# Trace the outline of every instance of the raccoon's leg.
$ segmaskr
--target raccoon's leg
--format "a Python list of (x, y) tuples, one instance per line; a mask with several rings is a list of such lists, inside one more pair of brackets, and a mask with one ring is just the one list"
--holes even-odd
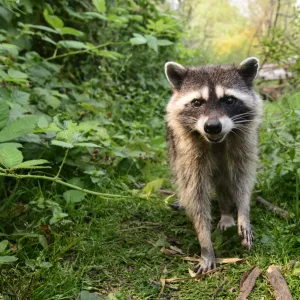
[(230, 227), (235, 226), (235, 222), (232, 214), (234, 207), (233, 197), (232, 192), (232, 187), (230, 182), (225, 183), (223, 178), (219, 178), (216, 183), (216, 191), (219, 203), (221, 214), (221, 218), (218, 224), (218, 228), (222, 229), (220, 230), (225, 230)]
[(189, 187), (185, 189), (181, 188), (180, 190), (181, 198), (181, 202), (185, 208), (187, 213), (193, 221), (194, 227), (200, 244), (201, 250), (201, 262), (195, 267), (194, 272), (198, 274), (214, 269), (216, 266), (216, 262), (213, 247), (211, 240), (211, 230), (210, 225), (211, 221), (210, 210), (209, 187), (208, 183), (201, 182), (197, 182), (192, 185), (193, 179), (188, 183)]
[(253, 242), (253, 236), (249, 218), (250, 208), (251, 192), (254, 184), (255, 168), (249, 164), (249, 167), (239, 171), (235, 177), (236, 179), (234, 193), (234, 197), (236, 204), (238, 212), (238, 233), (242, 239), (242, 244), (247, 250), (251, 249)]
[(194, 268), (194, 272), (198, 274), (200, 274), (216, 268), (216, 261), (212, 243), (211, 241), (211, 237), (210, 218), (204, 217), (200, 215), (199, 215), (195, 217), (194, 222), (194, 226), (197, 233), (198, 239), (200, 243), (201, 251), (201, 262)]

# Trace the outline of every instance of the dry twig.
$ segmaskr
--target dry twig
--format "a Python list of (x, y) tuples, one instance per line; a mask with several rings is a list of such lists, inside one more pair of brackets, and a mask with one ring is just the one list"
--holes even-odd
[[(216, 263), (221, 264), (229, 264), (233, 263), (240, 262), (244, 261), (246, 259), (236, 258), (216, 258)], [(198, 262), (202, 261), (201, 260), (201, 258), (189, 257), (184, 257), (184, 260)]]
[(275, 291), (275, 299), (278, 300), (293, 300), (292, 296), (288, 287), (285, 280), (281, 274), (279, 269), (274, 265), (270, 265), (268, 268), (266, 273), (269, 280)]
[(247, 298), (253, 289), (255, 285), (256, 280), (262, 272), (258, 267), (254, 265), (251, 269), (246, 272), (243, 276), (240, 283), (240, 291), (239, 295), (236, 300), (247, 300)]
[(271, 203), (260, 197), (257, 197), (256, 200), (257, 203), (263, 205), (269, 210), (277, 214), (283, 218), (287, 218), (289, 217), (289, 213), (286, 211)]

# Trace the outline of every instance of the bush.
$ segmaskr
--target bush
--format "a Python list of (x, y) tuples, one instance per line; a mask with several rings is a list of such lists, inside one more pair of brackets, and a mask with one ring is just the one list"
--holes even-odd
[(300, 215), (299, 187), (300, 169), (300, 133), (300, 125), (299, 121), (300, 109), (300, 92), (296, 91), (293, 95), (287, 95), (275, 103), (267, 103), (265, 106), (265, 121), (262, 127), (261, 134), (261, 167), (258, 178), (259, 187), (266, 198), (273, 200), (280, 205), (290, 209), (299, 219)]
[[(176, 52), (180, 34), (180, 25), (173, 16), (161, 13), (157, 8), (156, 1), (116, 1), (112, 3), (102, 0), (86, 2), (62, 1), (31, 1), (9, 2), (1, 6), (0, 20), (4, 25), (0, 32), (0, 53), (1, 57), (0, 76), (2, 83), (0, 94), (2, 114), (0, 140), (6, 144), (1, 144), (0, 161), (2, 173), (13, 174), (19, 169), (35, 169), (30, 174), (40, 174), (50, 161), (52, 167), (51, 174), (61, 175), (61, 162), (71, 169), (73, 175), (89, 178), (89, 182), (98, 185), (99, 189), (103, 189), (103, 182), (108, 183), (111, 177), (128, 175), (128, 167), (132, 174), (140, 175), (148, 169), (152, 161), (159, 159), (165, 146), (162, 134), (164, 100), (166, 83), (162, 69), (165, 61)], [(12, 136), (6, 138), (8, 130), (15, 132)]]

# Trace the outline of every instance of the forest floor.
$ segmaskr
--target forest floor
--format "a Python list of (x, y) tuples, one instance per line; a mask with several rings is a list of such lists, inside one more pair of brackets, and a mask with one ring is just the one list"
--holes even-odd
[[(189, 277), (188, 269), (193, 267), (194, 263), (184, 260), (185, 256), (198, 257), (200, 250), (194, 230), (184, 211), (176, 211), (170, 208), (169, 202), (176, 200), (153, 194), (149, 199), (106, 200), (88, 196), (85, 201), (75, 205), (64, 204), (59, 194), (52, 200), (60, 202), (64, 212), (69, 215), (67, 219), (50, 227), (42, 225), (42, 218), (39, 224), (29, 221), (38, 219), (39, 212), (28, 209), (23, 212), (21, 203), (13, 207), (9, 213), (10, 225), (15, 233), (6, 237), (10, 242), (12, 252), (18, 257), (18, 261), (6, 268), (1, 268), (1, 288), (3, 299), (157, 299), (161, 289), (160, 278)], [(300, 249), (295, 247), (299, 242), (299, 228), (290, 220), (283, 220), (253, 203), (251, 213), (255, 239), (254, 249), (250, 252), (243, 250), (235, 226), (223, 232), (215, 228), (218, 221), (218, 210), (214, 208), (213, 231), (213, 239), (216, 256), (220, 258), (244, 258), (243, 262), (227, 265), (221, 270), (199, 280), (187, 280), (174, 283), (166, 287), (159, 299), (235, 299), (239, 292), (239, 285), (243, 274), (255, 264), (265, 271), (270, 264), (279, 265), (295, 300), (300, 294), (299, 264), (300, 256)], [(258, 279), (249, 299), (274, 299), (273, 292), (264, 272)], [(34, 197), (39, 191), (34, 185), (25, 196)], [(172, 254), (169, 250), (172, 245), (181, 250)], [(217, 203), (212, 203), (213, 207), (217, 207)], [(47, 193), (53, 195), (51, 189)], [(46, 190), (43, 186), (38, 189)], [(45, 236), (46, 240), (40, 237)]]

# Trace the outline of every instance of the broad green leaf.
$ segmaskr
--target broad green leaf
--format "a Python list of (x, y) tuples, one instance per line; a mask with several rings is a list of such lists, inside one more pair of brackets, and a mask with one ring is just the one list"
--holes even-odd
[(65, 192), (64, 191), (63, 196), (67, 203), (75, 203), (83, 201), (85, 197), (86, 193), (78, 190), (69, 190)]
[(74, 146), (72, 144), (58, 140), (53, 140), (52, 139), (51, 144), (54, 145), (65, 148), (73, 148)]
[(64, 28), (56, 29), (63, 35), (67, 34), (72, 35), (78, 36), (82, 36), (85, 34), (81, 31), (77, 30), (73, 28), (67, 27), (62, 27)]
[(64, 9), (70, 16), (77, 18), (81, 20), (85, 20), (85, 18), (80, 14), (71, 8), (72, 7), (65, 6)]
[(58, 44), (66, 48), (75, 49), (89, 49), (89, 47), (85, 44), (81, 42), (72, 40), (64, 40), (66, 41), (62, 41), (58, 42)]
[(0, 133), (0, 142), (4, 142), (18, 138), (33, 131), (36, 125), (37, 119), (37, 117), (33, 116), (26, 116), (26, 117), (18, 119), (10, 123), (5, 127), (4, 127)]
[(130, 43), (133, 45), (135, 45), (146, 44), (147, 42), (147, 40), (142, 36), (140, 37), (135, 37), (130, 39)]
[(30, 28), (40, 29), (41, 30), (57, 34), (60, 33), (57, 30), (53, 29), (50, 27), (45, 26), (41, 25), (37, 25), (27, 24)]
[(46, 100), (45, 102), (54, 109), (58, 109), (56, 108), (60, 107), (61, 103), (61, 101), (57, 98), (53, 96), (49, 95)]
[(37, 124), (39, 127), (40, 128), (47, 128), (49, 125), (48, 119), (43, 115), (39, 117)]
[(49, 262), (42, 262), (38, 265), (42, 268), (48, 269), (53, 266), (53, 264)]
[(168, 46), (173, 44), (174, 43), (168, 40), (160, 39), (162, 40), (158, 39), (157, 42), (158, 46)]
[(24, 169), (32, 168), (36, 166), (43, 165), (41, 164), (50, 163), (46, 160), (42, 159), (37, 159), (39, 160), (30, 160), (23, 162), (18, 165), (14, 166), (15, 169), (26, 168)]
[(4, 252), (7, 247), (9, 243), (8, 240), (4, 240), (0, 242), (0, 253)]
[(60, 28), (64, 27), (64, 24), (62, 20), (58, 17), (54, 15), (50, 15), (48, 10), (46, 8), (43, 13), (45, 19), (48, 24), (54, 28)]
[(0, 264), (2, 264), (14, 262), (18, 260), (18, 258), (14, 256), (0, 256)]
[(22, 148), (23, 146), (22, 144), (18, 143), (1, 143), (0, 145), (0, 149), (3, 148)]
[(149, 35), (145, 35), (145, 37), (147, 41), (148, 47), (152, 49), (157, 52), (158, 50), (157, 38), (153, 36)]
[(11, 99), (15, 102), (24, 106), (30, 105), (29, 102), (30, 95), (29, 93), (18, 90), (13, 90), (11, 94)]
[(144, 192), (148, 195), (149, 195), (156, 192), (162, 187), (164, 180), (165, 179), (157, 179), (152, 181), (148, 183), (147, 183), (143, 190), (144, 190)]
[(93, 3), (97, 10), (101, 13), (105, 13), (106, 11), (106, 1), (104, 0), (92, 0)]
[(48, 244), (47, 240), (44, 235), (39, 235), (38, 239), (39, 241), (39, 242), (44, 249), (48, 248)]
[(138, 33), (133, 33), (133, 36), (136, 37), (141, 38), (139, 37), (144, 37), (144, 36)]
[(22, 72), (19, 71), (11, 68), (7, 70), (9, 71), (7, 72), (10, 78), (15, 79), (24, 79), (28, 78), (28, 75), (26, 73)]
[(86, 12), (82, 14), (88, 18), (86, 19), (94, 19), (94, 18), (106, 21), (109, 20), (106, 17), (96, 12)]
[(75, 143), (74, 146), (84, 147), (97, 148), (102, 147), (98, 145), (93, 143), (85, 142), (81, 142), (83, 143)]
[(99, 51), (97, 53), (98, 55), (110, 58), (116, 60), (119, 58), (123, 58), (124, 56), (121, 54), (117, 52), (104, 50)]
[(52, 44), (55, 45), (57, 44), (55, 41), (45, 35), (42, 36), (42, 40), (43, 40)]
[(1, 100), (0, 101), (0, 129), (2, 129), (4, 127), (8, 120), (9, 116), (9, 107), (7, 103), (5, 101)]
[(0, 148), (0, 164), (9, 169), (14, 167), (14, 166), (19, 164), (22, 163), (23, 159), (23, 157), (22, 152), (15, 148), (3, 147), (5, 148)]
[(19, 47), (15, 45), (6, 43), (1, 43), (0, 46), (0, 55), (3, 52), (9, 52), (9, 54), (13, 56), (17, 56), (19, 52)]
[(64, 218), (68, 216), (68, 214), (61, 212), (55, 212), (54, 211), (53, 216), (49, 221), (50, 226), (51, 225), (56, 223), (63, 219)]
[(74, 177), (67, 181), (68, 183), (76, 186), (82, 188), (84, 188), (84, 182), (82, 178), (78, 177)]
[[(50, 71), (46, 69), (41, 66), (36, 65), (28, 69), (28, 71), (31, 77), (34, 76), (34, 77), (43, 78), (51, 77), (53, 75)], [(41, 94), (43, 90), (44, 91), (42, 88), (38, 88), (34, 90), (41, 91)], [(40, 96), (49, 95), (48, 90), (46, 93), (45, 91), (43, 95)]]
[[(9, 78), (8, 74), (4, 71), (0, 69), (0, 78), (4, 79), (6, 82), (7, 78), (8, 80)], [(1, 51), (1, 47), (0, 49)]]
[(13, 13), (14, 14), (12, 9), (11, 8), (10, 4), (13, 4), (6, 1), (1, 1), (0, 12), (0, 17), (1, 17), (8, 23), (10, 22), (13, 17)]
[(80, 299), (78, 300), (100, 300), (103, 298), (98, 295), (93, 293), (91, 293), (88, 291), (81, 291), (79, 295), (80, 297)]

